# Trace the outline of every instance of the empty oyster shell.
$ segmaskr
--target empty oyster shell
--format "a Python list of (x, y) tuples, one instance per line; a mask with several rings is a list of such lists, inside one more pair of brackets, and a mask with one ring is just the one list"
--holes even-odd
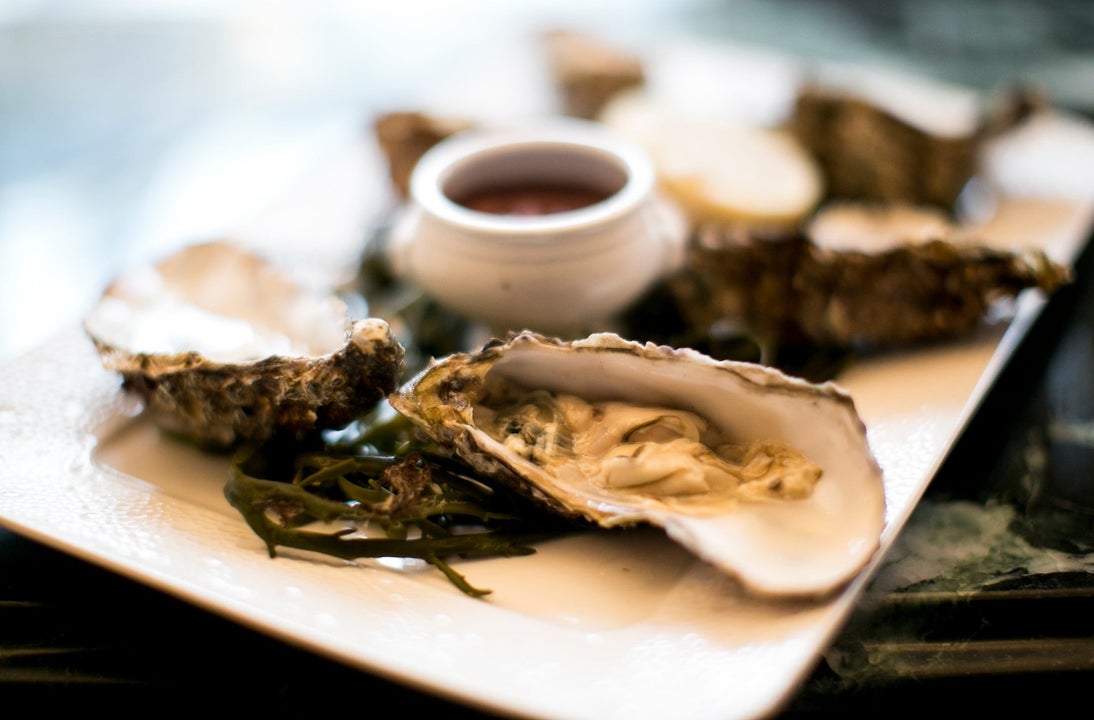
[(480, 472), (523, 493), (556, 512), (607, 527), (652, 523), (703, 559), (740, 580), (747, 589), (762, 595), (819, 596), (841, 587), (866, 564), (877, 548), (886, 513), (882, 475), (850, 397), (833, 383), (813, 384), (761, 365), (712, 359), (695, 351), (633, 342), (607, 332), (568, 342), (526, 331), (487, 343), (480, 352), (455, 354), (436, 360), (392, 395), (388, 401), (442, 447), (464, 459)]
[(225, 240), (189, 246), (157, 265), (133, 269), (114, 280), (85, 318), (84, 328), (96, 346), (104, 367), (121, 373), (125, 390), (142, 398), (146, 413), (167, 429), (209, 447), (227, 447), (241, 441), (263, 441), (279, 430), (296, 431), (344, 427), (396, 387), (403, 369), (404, 350), (385, 321), (374, 317), (351, 321), (346, 303), (337, 297), (318, 294), (288, 278), (269, 262)]

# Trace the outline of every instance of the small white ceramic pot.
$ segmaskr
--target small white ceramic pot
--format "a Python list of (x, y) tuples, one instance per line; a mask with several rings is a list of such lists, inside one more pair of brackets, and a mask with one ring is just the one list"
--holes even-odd
[[(410, 201), (393, 227), (389, 243), (390, 263), (396, 275), (414, 282), (444, 306), (499, 333), (527, 328), (564, 337), (609, 328), (614, 317), (682, 263), (688, 222), (681, 211), (658, 191), (653, 163), (643, 149), (594, 122), (555, 117), (518, 126), (476, 128), (454, 135), (431, 148), (419, 161), (411, 177)], [(485, 204), (475, 204), (475, 196), (489, 196)], [(515, 202), (507, 213), (496, 205)]]

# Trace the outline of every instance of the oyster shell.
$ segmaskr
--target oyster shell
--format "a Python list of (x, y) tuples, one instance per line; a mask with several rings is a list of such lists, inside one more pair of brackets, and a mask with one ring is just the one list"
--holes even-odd
[(403, 368), (404, 351), (385, 320), (376, 318), (350, 319), (347, 304), (334, 295), (318, 294), (290, 279), (269, 262), (226, 240), (192, 245), (154, 266), (134, 268), (112, 282), (85, 318), (84, 327), (99, 352), (104, 367), (122, 374), (124, 390), (142, 398), (146, 413), (166, 429), (209, 447), (228, 447), (240, 441), (263, 441), (279, 430), (298, 432), (345, 426), (397, 387)]
[(762, 232), (742, 226), (707, 226), (699, 229), (689, 242), (686, 270), (670, 280), (672, 295), (688, 326), (700, 335), (709, 328), (732, 326), (751, 332), (770, 345), (805, 345), (866, 349), (902, 347), (957, 338), (970, 333), (999, 299), (1012, 298), (1028, 288), (1051, 293), (1071, 280), (1071, 269), (1051, 260), (1044, 252), (1032, 249), (1010, 250), (979, 243), (973, 238), (943, 233), (886, 237), (872, 229), (873, 244), (852, 237), (843, 242), (828, 236), (818, 243), (808, 231)]
[(645, 86), (646, 77), (642, 59), (629, 51), (606, 43), (599, 37), (567, 29), (553, 29), (544, 33), (542, 37), (546, 52), (551, 79), (561, 102), (562, 112), (585, 119), (593, 119), (613, 96), (628, 89)]
[[(870, 93), (859, 94), (846, 89), (821, 85), (807, 85), (800, 89), (790, 124), (794, 133), (812, 152), (824, 169), (827, 190), (837, 198), (935, 205), (952, 210), (963, 189), (976, 171), (977, 155), (982, 140), (981, 119), (971, 105), (971, 98), (916, 98), (897, 107), (883, 102)], [(912, 119), (912, 112), (929, 117)], [(887, 100), (896, 94), (887, 92)]]
[(392, 186), (401, 200), (409, 197), (410, 177), (418, 161), (425, 152), (445, 138), (473, 126), (473, 121), (463, 117), (435, 115), (417, 111), (393, 111), (378, 115), (373, 122), (373, 129), (379, 148), (385, 157)]
[(969, 89), (883, 73), (846, 71), (816, 79), (800, 87), (787, 128), (811, 151), (823, 170), (828, 199), (935, 206), (956, 215), (965, 192), (979, 169), (984, 146), (994, 137), (1014, 127), (1047, 103), (1037, 92), (1020, 89), (998, 98), (994, 106), (984, 106), (977, 94)]
[(662, 527), (668, 535), (700, 557), (738, 579), (755, 594), (818, 597), (839, 588), (857, 574), (875, 552), (884, 523), (885, 503), (882, 476), (851, 398), (833, 383), (813, 384), (759, 364), (714, 360), (695, 351), (629, 341), (608, 332), (568, 342), (525, 331), (487, 343), (479, 352), (454, 354), (434, 361), (389, 398), (391, 404), (433, 440), (484, 474), (525, 494), (558, 513), (606, 527), (650, 524)]

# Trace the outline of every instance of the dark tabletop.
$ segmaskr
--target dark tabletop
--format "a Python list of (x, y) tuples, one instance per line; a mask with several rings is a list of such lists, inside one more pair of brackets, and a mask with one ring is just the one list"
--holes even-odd
[[(873, 583), (812, 675), (783, 711), (786, 716), (833, 712), (863, 715), (881, 710), (934, 711), (957, 696), (985, 712), (1012, 708), (1016, 698), (1042, 698), (1046, 708), (1065, 707), (1086, 697), (1094, 672), (1094, 350), (1094, 255), (1087, 249), (1076, 264), (1076, 282), (1054, 294), (935, 478)], [(36, 707), (130, 712), (244, 707), (253, 713), (362, 712), (373, 704), (445, 717), (475, 715), (468, 709), (361, 672), (256, 632), (13, 533), (0, 530), (0, 702), (8, 708), (24, 700)], [(1094, 109), (1094, 99), (1064, 79), (1072, 61), (1091, 67), (1094, 16), (1083, 2), (1011, 3), (864, 3), (860, 2), (771, 3), (766, 10), (736, 17), (727, 3), (688, 3), (684, 21), (704, 33), (776, 41), (777, 12), (847, 12), (856, 18), (855, 42), (920, 54), (927, 69), (975, 85), (989, 85), (1021, 62), (1048, 83), (1058, 82), (1067, 105), (1083, 113)], [(47, 208), (48, 171), (62, 164), (60, 154), (35, 153), (25, 143), (44, 145), (42, 127), (32, 127), (33, 109), (8, 107), (9, 133), (0, 190)], [(135, 233), (134, 215), (107, 203), (92, 219), (96, 235), (72, 257), (93, 256), (85, 288), (70, 288), (72, 307), (79, 308), (125, 250), (102, 239)], [(106, 172), (120, 153), (86, 154), (75, 175), (112, 178), (113, 188), (97, 188), (113, 203), (142, 187), (143, 163), (129, 156), (123, 176)], [(0, 29), (11, 38), (61, 47), (66, 31), (77, 42), (90, 42), (76, 20), (50, 23), (46, 11)], [(4, 296), (1, 330), (6, 354), (15, 354), (48, 335), (51, 325), (21, 326), (10, 293)], [(800, 14), (786, 26), (784, 43), (815, 51)], [(125, 145), (125, 152), (164, 151), (150, 128), (129, 128), (146, 143)], [(68, 132), (69, 142), (91, 138), (102, 116), (83, 115), (83, 133)], [(996, 37), (1003, 46), (985, 44), (982, 20), (1002, 17)], [(200, 49), (201, 17), (176, 32)], [(130, 18), (108, 31), (127, 38), (149, 19)], [(47, 71), (44, 57), (27, 52), (26, 77)], [(11, 232), (1, 238), (4, 257), (16, 257)], [(46, 241), (67, 237), (62, 225), (48, 228)], [(178, 130), (168, 122), (159, 128), (165, 135)], [(55, 316), (52, 327), (63, 327), (68, 319)], [(76, 120), (51, 120), (58, 129)]]

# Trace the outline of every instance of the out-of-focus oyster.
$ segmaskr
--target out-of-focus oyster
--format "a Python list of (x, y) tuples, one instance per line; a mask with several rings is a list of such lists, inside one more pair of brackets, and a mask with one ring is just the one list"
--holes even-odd
[(226, 240), (191, 245), (156, 265), (136, 268), (115, 279), (86, 317), (83, 326), (99, 351), (104, 368), (121, 373), (124, 389), (142, 398), (147, 413), (165, 428), (209, 447), (228, 447), (239, 441), (263, 441), (278, 431), (300, 432), (346, 426), (396, 387), (402, 373), (404, 352), (385, 320), (376, 318), (350, 319), (347, 304), (333, 294), (317, 293), (294, 281), (269, 262)]
[(1022, 88), (998, 98), (993, 107), (969, 89), (904, 77), (846, 71), (801, 85), (787, 126), (812, 153), (823, 169), (828, 199), (835, 199), (936, 206), (950, 213), (958, 212), (964, 192), (978, 170), (986, 141), (1011, 128), (1047, 103), (1035, 91)]
[(452, 354), (432, 363), (389, 398), (391, 404), (443, 448), (459, 456), (483, 474), (520, 491), (558, 513), (608, 527), (653, 523), (693, 553), (738, 579), (754, 593), (775, 596), (821, 596), (841, 587), (866, 564), (879, 545), (885, 505), (882, 475), (850, 397), (832, 383), (813, 384), (761, 365), (716, 360), (692, 350), (637, 343), (607, 332), (568, 342), (526, 331), (488, 342), (479, 352)]
[(378, 145), (386, 160), (392, 185), (400, 197), (404, 199), (409, 196), (409, 181), (414, 168), (423, 154), (433, 146), (449, 136), (473, 126), (473, 120), (461, 117), (436, 115), (417, 111), (393, 111), (378, 115), (373, 122), (373, 129)]
[[(795, 345), (867, 349), (880, 349), (946, 340), (966, 335), (984, 319), (991, 305), (1031, 287), (1049, 294), (1071, 279), (1070, 269), (1051, 260), (1041, 250), (1004, 250), (956, 234), (936, 233), (901, 235), (875, 227), (842, 243), (834, 223), (815, 239), (807, 230), (767, 233), (740, 225), (703, 226), (691, 239), (685, 271), (670, 280), (674, 300), (696, 334), (718, 327), (731, 327), (753, 334), (768, 346)], [(919, 230), (928, 230), (932, 224), (918, 221)]]
[(823, 168), (829, 193), (837, 198), (936, 205), (951, 211), (966, 184), (975, 173), (982, 128), (978, 110), (968, 93), (944, 95), (938, 88), (931, 93), (914, 92), (907, 80), (888, 89), (880, 83), (852, 90), (833, 84), (805, 85), (800, 90), (790, 123), (793, 132), (813, 153)]
[(609, 100), (622, 91), (644, 86), (646, 78), (642, 59), (629, 51), (611, 45), (598, 37), (573, 30), (553, 29), (543, 33), (542, 38), (545, 46), (550, 73), (564, 113), (587, 119), (594, 119)]

